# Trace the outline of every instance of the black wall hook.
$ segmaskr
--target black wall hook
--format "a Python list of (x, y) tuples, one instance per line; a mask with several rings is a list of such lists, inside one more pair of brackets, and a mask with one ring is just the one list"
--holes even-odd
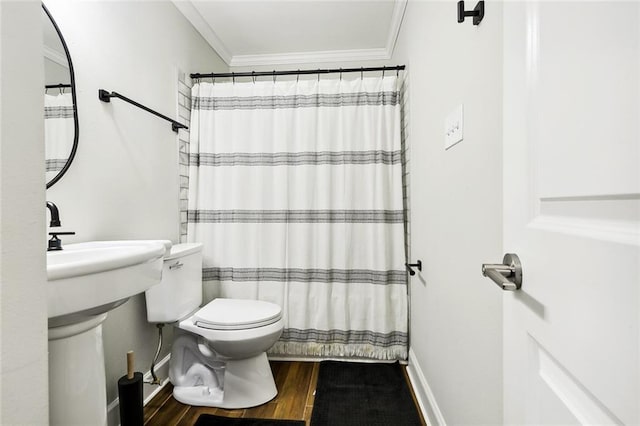
[(475, 8), (471, 11), (465, 11), (464, 6), (464, 1), (460, 0), (457, 4), (458, 8), (458, 23), (462, 23), (467, 16), (473, 17), (473, 25), (478, 25), (482, 20), (484, 16), (484, 1), (480, 1), (476, 4)]
[(410, 276), (414, 276), (415, 274), (415, 270), (413, 270), (414, 267), (418, 269), (420, 271), (422, 271), (422, 262), (421, 260), (417, 260), (417, 263), (412, 264), (406, 263), (405, 264), (405, 265), (409, 271)]

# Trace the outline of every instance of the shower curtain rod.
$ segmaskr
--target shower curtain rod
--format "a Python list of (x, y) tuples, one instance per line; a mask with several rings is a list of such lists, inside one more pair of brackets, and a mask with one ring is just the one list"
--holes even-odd
[(295, 75), (323, 74), (336, 73), (366, 72), (379, 71), (396, 71), (398, 72), (405, 69), (405, 65), (399, 65), (395, 66), (350, 68), (328, 69), (304, 70), (275, 71), (261, 71), (223, 73), (212, 73), (206, 74), (196, 73), (190, 74), (191, 79), (212, 78), (225, 78), (248, 77), (270, 76)]

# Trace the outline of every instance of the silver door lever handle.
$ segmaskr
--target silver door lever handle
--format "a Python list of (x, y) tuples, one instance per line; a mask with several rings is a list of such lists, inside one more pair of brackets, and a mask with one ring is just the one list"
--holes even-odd
[(522, 268), (520, 260), (516, 254), (508, 253), (504, 256), (502, 264), (482, 264), (482, 272), (483, 276), (489, 277), (500, 287), (504, 290), (514, 291), (520, 289), (522, 284)]

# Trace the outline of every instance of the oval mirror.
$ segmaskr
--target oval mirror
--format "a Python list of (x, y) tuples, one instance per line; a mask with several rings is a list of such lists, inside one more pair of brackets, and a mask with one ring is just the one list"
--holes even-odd
[(61, 179), (68, 169), (75, 155), (78, 142), (78, 123), (75, 82), (73, 66), (67, 46), (58, 26), (45, 5), (43, 3), (43, 21), (45, 84), (44, 93), (44, 114), (46, 174), (46, 189)]

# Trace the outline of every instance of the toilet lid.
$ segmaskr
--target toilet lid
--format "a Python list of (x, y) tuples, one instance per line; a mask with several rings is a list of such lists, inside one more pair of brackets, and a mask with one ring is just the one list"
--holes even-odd
[(233, 330), (254, 328), (268, 325), (274, 323), (280, 319), (282, 315), (281, 307), (276, 304), (264, 301), (256, 300), (232, 299), (219, 298), (213, 300), (194, 314), (194, 318), (196, 326), (210, 329), (221, 330)]

